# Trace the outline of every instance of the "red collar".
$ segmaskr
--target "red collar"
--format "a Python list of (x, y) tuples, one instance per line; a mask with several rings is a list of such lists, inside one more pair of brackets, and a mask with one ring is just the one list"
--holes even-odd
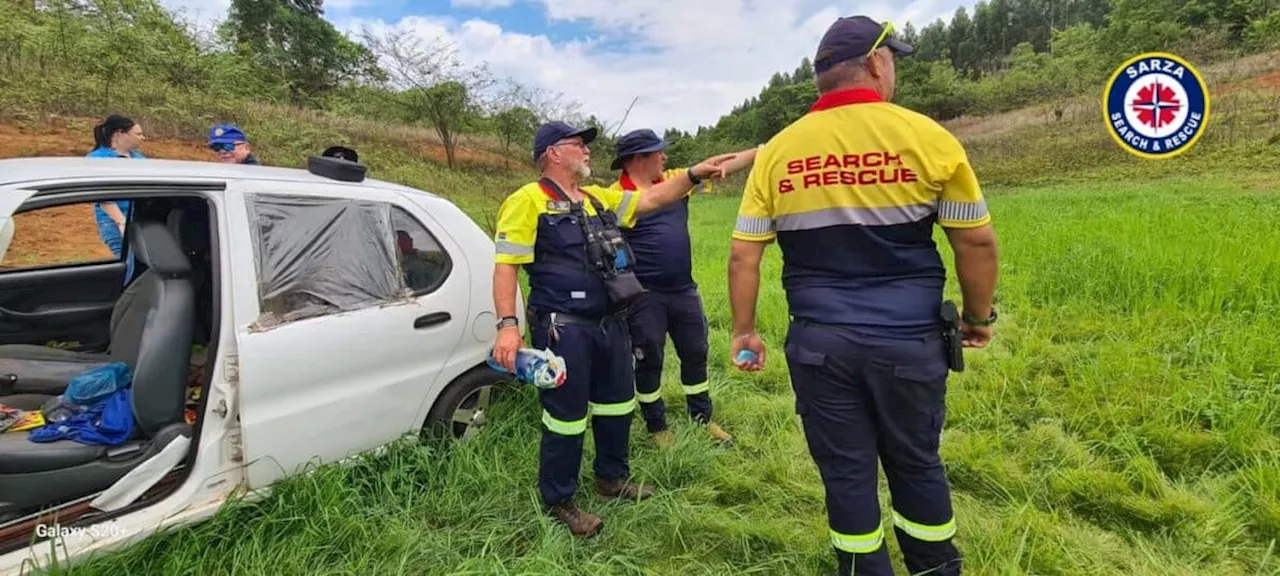
[[(630, 191), (635, 191), (637, 188), (633, 180), (627, 172), (623, 171), (619, 181), (622, 189)], [(661, 175), (652, 183), (655, 184), (660, 183), (664, 181)]]
[(830, 109), (841, 106), (860, 103), (883, 102), (883, 98), (876, 90), (863, 88), (856, 88), (828, 93), (818, 98), (816, 102), (810, 107), (810, 112), (816, 112)]

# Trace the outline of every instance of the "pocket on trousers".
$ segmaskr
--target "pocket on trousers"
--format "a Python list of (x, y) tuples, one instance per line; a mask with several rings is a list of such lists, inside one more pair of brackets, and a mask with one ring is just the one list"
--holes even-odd
[(948, 373), (948, 369), (945, 359), (938, 359), (925, 361), (918, 364), (897, 364), (892, 367), (892, 373), (895, 378), (912, 382), (924, 384), (935, 384), (944, 381)]
[(824, 352), (812, 348), (808, 348), (797, 342), (795, 334), (788, 334), (784, 346), (784, 351), (787, 361), (791, 366), (791, 382), (795, 398), (795, 410), (798, 415), (805, 416), (808, 407), (806, 387), (810, 385), (813, 380), (820, 378), (821, 370), (825, 369), (827, 357)]

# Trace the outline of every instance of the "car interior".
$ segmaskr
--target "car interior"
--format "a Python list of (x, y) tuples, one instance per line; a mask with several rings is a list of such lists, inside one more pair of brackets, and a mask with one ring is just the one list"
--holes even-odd
[[(67, 439), (40, 443), (30, 440), (26, 432), (0, 431), (0, 541), (13, 534), (8, 528), (43, 510), (84, 500), (105, 490), (182, 435), (195, 441), (194, 410), (188, 410), (193, 362), (201, 368), (195, 377), (197, 390), (207, 385), (213, 362), (194, 362), (193, 351), (207, 347), (214, 337), (214, 245), (209, 202), (198, 196), (134, 199), (131, 219), (125, 230), (125, 241), (134, 258), (132, 274), (126, 285), (126, 258), (82, 265), (0, 271), (0, 384), (0, 405), (23, 411), (49, 411), (76, 375), (111, 362), (124, 362), (131, 370), (132, 435), (119, 445), (90, 444)], [(50, 346), (50, 342), (79, 343), (71, 346)], [(213, 351), (205, 348), (201, 356), (211, 359)]]

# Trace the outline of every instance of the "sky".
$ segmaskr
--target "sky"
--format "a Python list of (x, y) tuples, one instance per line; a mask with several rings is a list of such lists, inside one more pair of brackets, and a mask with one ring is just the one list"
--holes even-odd
[[(461, 61), (468, 64), (486, 62), (495, 74), (565, 95), (581, 103), (581, 112), (594, 115), (619, 133), (648, 127), (660, 133), (671, 127), (693, 132), (701, 125), (712, 125), (733, 107), (758, 94), (775, 72), (794, 70), (805, 56), (811, 57), (826, 27), (839, 16), (863, 14), (901, 26), (910, 21), (918, 30), (939, 17), (948, 22), (958, 5), (973, 9), (971, 0), (860, 1), (839, 3), (826, 0), (612, 0), (506, 0), (327, 0), (324, 5), (326, 19), (355, 39), (365, 27), (374, 31), (396, 28), (419, 34), (426, 42), (441, 38), (453, 44)], [(162, 4), (201, 27), (211, 27), (224, 18), (231, 0), (161, 0)]]

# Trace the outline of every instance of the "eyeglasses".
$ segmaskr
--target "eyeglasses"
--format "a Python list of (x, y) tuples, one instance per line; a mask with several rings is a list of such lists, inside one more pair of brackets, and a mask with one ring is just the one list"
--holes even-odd
[(570, 140), (572, 141), (559, 142), (553, 145), (553, 146), (557, 147), (562, 146), (571, 146), (576, 147), (583, 150), (587, 150), (589, 149), (587, 144), (580, 140)]
[(238, 145), (238, 143), (216, 143), (211, 145), (210, 143), (209, 148), (215, 152), (233, 152)]

